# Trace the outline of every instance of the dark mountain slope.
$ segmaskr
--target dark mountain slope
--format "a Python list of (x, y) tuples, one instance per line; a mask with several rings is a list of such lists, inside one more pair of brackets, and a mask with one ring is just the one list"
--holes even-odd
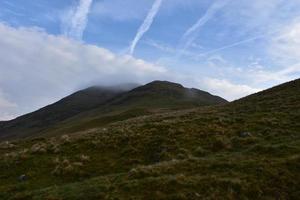
[(28, 114), (6, 123), (0, 124), (0, 139), (20, 138), (29, 136), (32, 137), (51, 131), (56, 133), (72, 131), (74, 132), (80, 130), (110, 123), (142, 115), (150, 114), (154, 110), (191, 108), (197, 106), (214, 105), (228, 102), (221, 98), (196, 89), (188, 89), (178, 84), (164, 81), (155, 81), (148, 84), (129, 91), (124, 91), (119, 88), (109, 88), (93, 87), (80, 91), (69, 96), (56, 103), (41, 109), (35, 112)]
[(121, 90), (123, 89), (112, 87), (91, 87), (84, 90), (79, 91), (51, 105), (45, 107), (36, 111), (17, 118), (13, 120), (6, 122), (0, 122), (0, 138), (7, 136), (11, 138), (16, 137), (22, 137), (31, 133), (43, 130), (57, 123), (85, 111), (87, 111), (104, 104), (110, 99), (119, 94), (125, 91)]
[(196, 106), (210, 105), (214, 105), (218, 104), (227, 103), (227, 101), (220, 97), (211, 95), (207, 92), (202, 91), (197, 89), (192, 89), (186, 88), (179, 84), (165, 81), (155, 81), (140, 87), (136, 88), (129, 92), (121, 95), (112, 100), (111, 105), (127, 106), (129, 105), (142, 106), (150, 106), (162, 108), (163, 107), (181, 106), (198, 105)]
[(136, 88), (130, 91), (117, 95), (111, 99), (105, 104), (87, 112), (84, 112), (59, 124), (51, 129), (47, 131), (47, 133), (56, 134), (66, 134), (72, 132), (76, 132), (92, 128), (101, 126), (135, 117), (148, 115), (156, 113), (167, 112), (173, 110), (177, 110), (212, 105), (218, 105), (226, 103), (228, 102), (222, 98), (197, 89), (192, 89), (186, 88), (179, 84), (165, 81), (155, 81), (148, 84)]
[[(290, 82), (225, 105), (200, 107), (184, 110), (179, 110), (124, 120), (68, 136), (18, 141), (0, 144), (0, 199), (125, 199), (277, 199), (299, 199), (300, 179), (300, 79)], [(18, 179), (22, 174), (26, 174), (26, 181)]]

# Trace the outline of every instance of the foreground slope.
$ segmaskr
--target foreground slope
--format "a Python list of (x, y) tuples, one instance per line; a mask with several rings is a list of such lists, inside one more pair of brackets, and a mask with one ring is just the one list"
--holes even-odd
[(72, 131), (73, 132), (99, 126), (117, 121), (124, 120), (133, 117), (150, 114), (154, 112), (161, 112), (170, 109), (179, 109), (218, 104), (227, 103), (227, 101), (219, 97), (197, 89), (192, 89), (184, 88), (182, 85), (165, 81), (155, 81), (131, 90), (124, 90), (125, 87), (92, 87), (75, 93), (61, 100), (56, 103), (29, 114), (8, 122), (3, 122), (0, 126), (0, 139), (14, 139), (47, 135), (60, 134)]
[(2, 173), (0, 177), (0, 198), (7, 199), (298, 199), (300, 195), (300, 87), (300, 80), (296, 80), (248, 97), (226, 105), (214, 107), (207, 107), (163, 113), (131, 119), (114, 123), (106, 126), (80, 132), (71, 136), (55, 137), (51, 139), (42, 138), (2, 144), (1, 149), (0, 169)]

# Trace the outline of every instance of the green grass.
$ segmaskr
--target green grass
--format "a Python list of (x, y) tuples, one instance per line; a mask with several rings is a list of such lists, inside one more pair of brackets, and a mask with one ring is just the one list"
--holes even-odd
[[(40, 138), (15, 141), (10, 144), (1, 144), (0, 153), (0, 199), (181, 199), (299, 199), (300, 192), (300, 85), (297, 81), (246, 98), (223, 106), (207, 107), (154, 114), (127, 119), (120, 117), (119, 122), (107, 123), (103, 124), (96, 122), (92, 129), (70, 134), (70, 136), (59, 136), (48, 138)], [(28, 180), (22, 182), (17, 179), (21, 174), (27, 174)], [(248, 136), (243, 136), (244, 132), (250, 132)]]

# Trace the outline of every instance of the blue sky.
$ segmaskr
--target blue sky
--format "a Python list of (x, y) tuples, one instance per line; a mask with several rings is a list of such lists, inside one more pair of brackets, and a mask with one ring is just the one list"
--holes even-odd
[(224, 97), (230, 101), (267, 88), (300, 77), (300, 0), (294, 0), (238, 0), (78, 0), (29, 0), (0, 0), (0, 119), (10, 119), (56, 101), (70, 93), (93, 84), (102, 84), (107, 85), (128, 82), (144, 83), (156, 79), (164, 79), (181, 83), (188, 87), (196, 87)]

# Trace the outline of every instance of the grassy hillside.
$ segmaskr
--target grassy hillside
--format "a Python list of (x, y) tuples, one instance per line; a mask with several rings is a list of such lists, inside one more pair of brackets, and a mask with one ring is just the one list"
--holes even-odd
[(129, 119), (135, 117), (167, 112), (174, 110), (180, 110), (189, 108), (193, 108), (211, 105), (215, 105), (227, 103), (227, 101), (222, 98), (197, 89), (184, 88), (182, 85), (165, 81), (155, 81), (140, 87), (138, 87), (128, 92), (118, 95), (111, 99), (105, 105), (83, 113), (68, 119), (54, 127), (40, 134), (48, 135), (67, 134), (70, 132), (76, 132), (109, 124), (115, 122)]
[(291, 82), (228, 104), (188, 109), (133, 118), (103, 125), (72, 134), (49, 138), (40, 138), (1, 143), (0, 152), (0, 199), (181, 199), (299, 199), (300, 193), (300, 80)]
[(0, 123), (0, 139), (13, 139), (33, 137), (44, 135), (52, 135), (78, 131), (103, 125), (122, 120), (128, 119), (134, 117), (175, 109), (193, 108), (194, 107), (227, 103), (227, 101), (221, 98), (200, 90), (185, 88), (179, 84), (163, 81), (155, 81), (146, 85), (138, 87), (129, 91), (119, 87), (92, 87), (75, 93), (53, 104), (32, 113), (20, 117), (12, 121)]
[(227, 103), (227, 101), (220, 97), (211, 95), (207, 92), (202, 91), (197, 89), (193, 89), (185, 88), (182, 85), (170, 82), (164, 81), (155, 81), (140, 87), (136, 88), (129, 92), (118, 96), (113, 99), (110, 105), (114, 105), (123, 106), (127, 107), (132, 105), (136, 106), (145, 107), (149, 107), (168, 108), (172, 106), (176, 107), (177, 106), (183, 107), (194, 106), (214, 105), (218, 104)]
[(32, 113), (27, 114), (16, 119), (11, 121), (5, 122), (0, 123), (0, 138), (18, 138), (27, 136), (43, 130), (61, 121), (69, 118), (80, 113), (100, 106), (106, 103), (110, 99), (124, 91), (118, 88), (102, 87), (91, 87), (84, 90), (79, 91), (51, 105), (47, 106)]

